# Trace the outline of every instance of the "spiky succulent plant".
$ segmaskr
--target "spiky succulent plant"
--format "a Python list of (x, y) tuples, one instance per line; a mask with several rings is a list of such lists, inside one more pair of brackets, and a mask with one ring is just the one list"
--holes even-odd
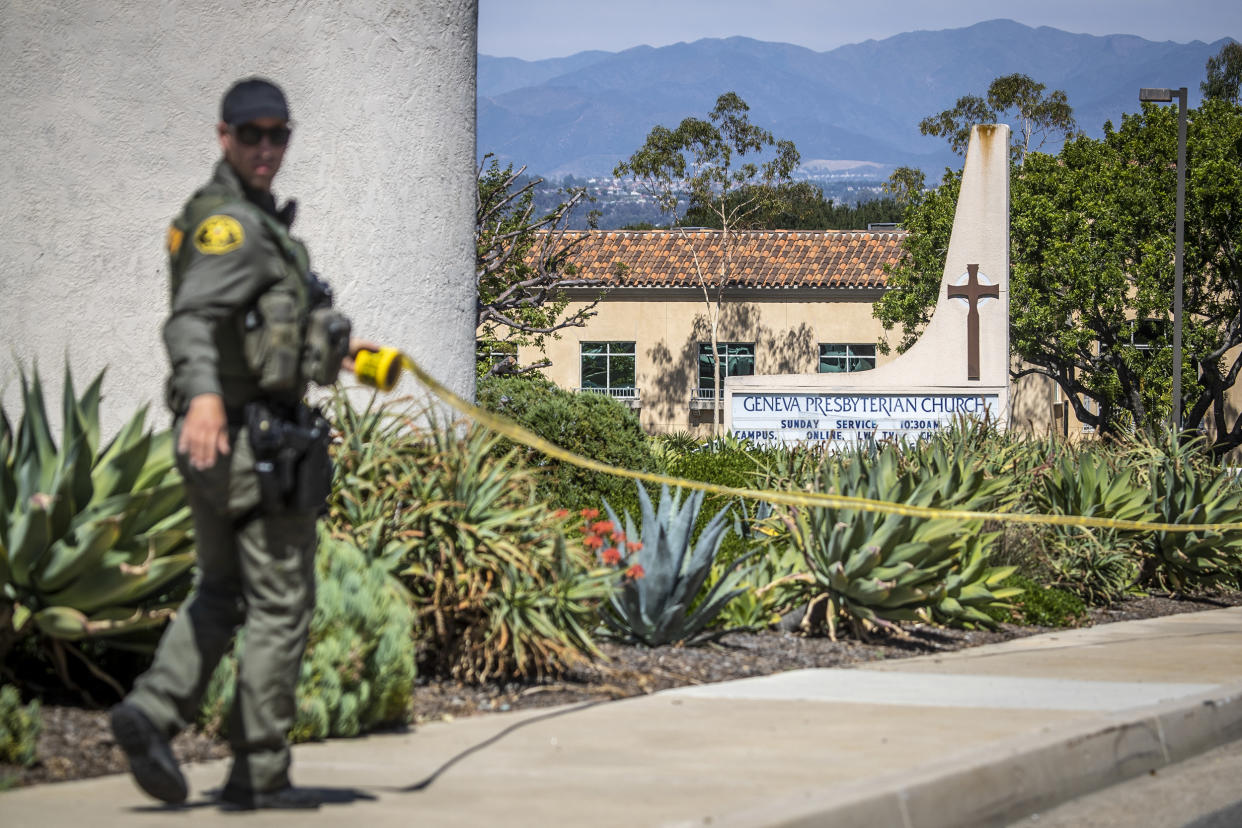
[(91, 638), (134, 647), (134, 635), (161, 625), (184, 596), (194, 558), (190, 516), (180, 478), (174, 468), (170, 432), (155, 434), (145, 429), (146, 407), (141, 408), (101, 450), (99, 410), (103, 372), (76, 398), (71, 373), (66, 366), (61, 440), (59, 447), (51, 429), (37, 369), (29, 383), (23, 370), (20, 379), (24, 410), (15, 429), (0, 405), (0, 660), (23, 638), (40, 635), (56, 654), (55, 664), (64, 665), (65, 643)]
[(997, 532), (968, 537), (959, 555), (957, 563), (946, 578), (944, 595), (931, 610), (933, 620), (953, 626), (993, 629), (998, 624), (989, 611), (1014, 609), (1009, 600), (1022, 594), (1022, 589), (1004, 584), (1018, 569), (1014, 566), (991, 566), (987, 552), (1001, 533)]
[(723, 507), (703, 528), (696, 541), (691, 538), (705, 493), (695, 490), (682, 503), (680, 489), (671, 494), (667, 486), (662, 487), (658, 507), (654, 507), (642, 484), (637, 486), (641, 512), (641, 530), (627, 512), (623, 523), (606, 501), (604, 505), (614, 526), (624, 526), (625, 539), (640, 539), (641, 547), (625, 558), (624, 565), (641, 567), (641, 576), (625, 578), (601, 613), (606, 626), (618, 637), (652, 646), (675, 643), (695, 644), (716, 638), (730, 630), (709, 628), (726, 604), (745, 591), (741, 564), (754, 553), (745, 554), (720, 569), (713, 585), (705, 586), (726, 531), (728, 507)]
[[(995, 574), (987, 572), (985, 543), (976, 548), (969, 541), (981, 531), (981, 521), (946, 518), (922, 518), (843, 508), (795, 507), (777, 509), (786, 528), (771, 540), (779, 546), (788, 545), (804, 559), (810, 577), (804, 581), (810, 621), (823, 606), (829, 634), (835, 638), (838, 620), (845, 620), (860, 629), (868, 625), (889, 626), (899, 620), (931, 620), (938, 609), (942, 620), (981, 620), (950, 592), (951, 583), (961, 596), (964, 587), (972, 605), (992, 598), (975, 594), (981, 586), (990, 596)], [(967, 459), (954, 457), (944, 445), (930, 444), (915, 466), (903, 463), (899, 446), (862, 446), (813, 464), (790, 459), (778, 482), (795, 489), (832, 492), (886, 502), (943, 509), (988, 510), (1002, 493), (1005, 480), (988, 478)]]
[[(1155, 507), (1157, 521), (1172, 524), (1231, 524), (1242, 527), (1242, 488), (1229, 471), (1208, 462), (1200, 443), (1178, 444), (1176, 438), (1170, 438), (1149, 469), (1150, 495)], [(1237, 586), (1242, 580), (1242, 531), (1224, 532), (1153, 532), (1140, 537), (1139, 546), (1144, 556), (1140, 579), (1145, 586), (1161, 586), (1178, 592)]]

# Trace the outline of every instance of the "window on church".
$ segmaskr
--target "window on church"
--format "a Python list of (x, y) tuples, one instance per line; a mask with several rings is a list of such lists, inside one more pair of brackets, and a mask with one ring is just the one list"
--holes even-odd
[[(755, 374), (755, 343), (723, 342), (717, 344), (720, 358), (720, 379), (731, 376), (749, 376)], [(714, 370), (710, 343), (700, 343), (698, 359), (699, 368), (698, 397), (714, 394)]]
[(633, 398), (637, 396), (635, 374), (635, 342), (581, 342), (581, 391), (608, 394), (615, 397)]
[(850, 373), (874, 369), (876, 365), (876, 346), (872, 344), (850, 344), (820, 343), (819, 348), (818, 373)]

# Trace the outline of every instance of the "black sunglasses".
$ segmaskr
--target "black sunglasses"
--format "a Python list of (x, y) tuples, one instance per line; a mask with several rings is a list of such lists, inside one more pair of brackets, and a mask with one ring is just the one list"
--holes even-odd
[(233, 134), (242, 145), (249, 146), (258, 146), (263, 138), (266, 135), (273, 147), (282, 147), (286, 146), (291, 135), (291, 129), (287, 126), (278, 126), (267, 128), (263, 128), (251, 123), (246, 123), (232, 128)]

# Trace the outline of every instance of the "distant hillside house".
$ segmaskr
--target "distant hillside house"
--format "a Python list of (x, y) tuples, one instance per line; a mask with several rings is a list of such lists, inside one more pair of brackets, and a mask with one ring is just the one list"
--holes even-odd
[[(546, 356), (553, 364), (542, 372), (561, 387), (616, 397), (635, 409), (649, 434), (686, 430), (710, 434), (714, 396), (708, 307), (695, 270), (700, 266), (714, 278), (721, 263), (721, 232), (716, 230), (652, 231), (576, 231), (586, 237), (573, 256), (579, 277), (591, 279), (609, 290), (585, 328), (569, 328), (547, 345)], [(905, 231), (886, 229), (878, 231), (744, 231), (735, 237), (728, 281), (724, 289), (718, 338), (724, 375), (867, 371), (896, 357), (876, 352), (884, 330), (872, 314), (872, 306), (886, 291), (885, 266), (900, 260)], [(1026, 400), (1015, 393), (1014, 408), (1017, 424), (1046, 432), (1054, 409), (1051, 385), (1028, 380)], [(594, 300), (602, 291), (593, 287), (568, 291), (575, 308)], [(539, 353), (523, 351), (517, 355), (521, 365), (539, 360)]]

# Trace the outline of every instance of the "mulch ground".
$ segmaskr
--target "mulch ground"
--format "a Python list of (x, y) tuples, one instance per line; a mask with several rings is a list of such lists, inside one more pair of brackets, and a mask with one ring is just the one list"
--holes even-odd
[[(647, 694), (675, 687), (756, 676), (797, 669), (835, 667), (864, 662), (951, 651), (1046, 632), (1044, 627), (1004, 625), (997, 631), (964, 631), (913, 625), (905, 628), (906, 637), (878, 636), (866, 642), (850, 639), (836, 641), (776, 631), (727, 635), (718, 646), (645, 648), (605, 643), (601, 647), (607, 659), (583, 666), (559, 681), (534, 684), (511, 683), (470, 686), (443, 680), (420, 680), (413, 693), (413, 724), (495, 712), (544, 707), (588, 700), (615, 699)], [(78, 779), (127, 771), (124, 755), (112, 738), (105, 710), (48, 705), (43, 707), (43, 728), (38, 745), (39, 763), (27, 769), (0, 764), (0, 777), (8, 787)], [(1107, 609), (1092, 610), (1090, 625), (1242, 605), (1242, 592), (1208, 598), (1181, 598), (1152, 596), (1131, 599)], [(172, 746), (180, 762), (204, 761), (229, 756), (226, 743), (192, 729), (178, 736)]]

